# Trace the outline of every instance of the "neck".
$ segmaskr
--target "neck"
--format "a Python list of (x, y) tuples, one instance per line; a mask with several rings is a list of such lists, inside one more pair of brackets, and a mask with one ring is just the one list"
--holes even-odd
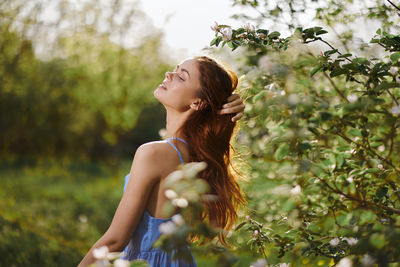
[(174, 110), (167, 109), (166, 122), (166, 138), (175, 137), (177, 137), (182, 138), (182, 137), (178, 132), (179, 129), (183, 124), (192, 112), (192, 110), (190, 109), (186, 111), (182, 112), (181, 112)]

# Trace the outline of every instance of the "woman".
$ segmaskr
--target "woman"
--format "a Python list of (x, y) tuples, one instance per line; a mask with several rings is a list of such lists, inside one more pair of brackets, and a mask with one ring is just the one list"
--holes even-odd
[[(110, 226), (106, 232), (93, 246), (78, 266), (86, 266), (94, 262), (93, 250), (106, 245), (110, 251), (121, 251), (125, 248), (125, 260), (143, 259), (149, 262), (151, 266), (196, 266), (195, 262), (189, 263), (182, 260), (172, 261), (171, 256), (165, 252), (151, 246), (160, 234), (157, 226), (172, 218), (161, 218), (163, 207), (167, 200), (164, 194), (163, 185), (165, 178), (181, 164), (193, 161), (205, 161), (209, 167), (198, 175), (209, 183), (212, 193), (217, 194), (220, 200), (207, 204), (208, 218), (210, 223), (223, 229), (229, 229), (233, 224), (237, 216), (236, 212), (240, 205), (245, 202), (241, 190), (229, 172), (230, 158), (230, 140), (237, 120), (242, 116), (244, 108), (242, 101), (238, 95), (231, 95), (237, 86), (237, 76), (232, 72), (208, 57), (203, 56), (186, 60), (175, 68), (174, 72), (167, 72), (164, 80), (154, 92), (155, 98), (161, 102), (167, 110), (166, 129), (167, 140), (147, 143), (139, 147), (135, 154), (130, 172), (127, 178), (123, 195)], [(224, 237), (220, 233), (219, 240), (226, 245)], [(223, 105), (228, 98), (229, 103)]]

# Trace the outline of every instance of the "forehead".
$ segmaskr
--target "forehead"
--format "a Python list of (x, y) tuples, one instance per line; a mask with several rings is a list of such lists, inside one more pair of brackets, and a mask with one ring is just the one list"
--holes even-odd
[(198, 64), (196, 60), (192, 59), (187, 59), (185, 60), (179, 64), (180, 67), (185, 69), (189, 72), (191, 76), (199, 76)]

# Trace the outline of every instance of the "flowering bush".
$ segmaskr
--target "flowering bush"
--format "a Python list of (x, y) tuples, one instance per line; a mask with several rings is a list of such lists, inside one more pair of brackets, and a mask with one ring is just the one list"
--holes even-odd
[[(248, 148), (250, 170), (253, 182), (245, 187), (249, 200), (249, 209), (254, 211), (236, 228), (241, 230), (236, 235), (237, 240), (241, 240), (241, 248), (253, 251), (264, 257), (266, 265), (282, 262), (309, 264), (347, 266), (370, 266), (375, 263), (383, 266), (400, 261), (398, 241), (400, 237), (400, 126), (400, 72), (400, 35), (388, 33), (389, 24), (384, 23), (367, 46), (379, 46), (382, 50), (382, 56), (371, 55), (359, 56), (348, 51), (342, 52), (321, 36), (329, 32), (321, 27), (296, 27), (288, 37), (281, 37), (281, 32), (264, 29), (254, 29), (247, 24), (237, 29), (233, 29), (229, 39), (223, 30), (231, 27), (226, 25), (214, 27), (216, 37), (211, 41), (210, 46), (228, 45), (233, 51), (241, 46), (246, 63), (241, 69), (247, 74), (246, 89), (250, 99), (238, 144)], [(311, 45), (318, 42), (329, 48), (317, 53)], [(243, 5), (262, 6), (258, 1), (242, 1)]]

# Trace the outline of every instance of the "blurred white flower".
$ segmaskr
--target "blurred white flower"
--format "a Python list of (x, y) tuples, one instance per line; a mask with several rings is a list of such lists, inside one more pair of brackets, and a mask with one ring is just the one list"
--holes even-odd
[(386, 146), (382, 145), (378, 147), (378, 151), (381, 152), (385, 151), (385, 147)]
[(394, 115), (399, 115), (400, 113), (400, 106), (396, 105), (394, 105), (390, 110), (390, 112)]
[(224, 40), (225, 41), (230, 41), (232, 37), (232, 29), (230, 27), (226, 27), (222, 29), (221, 34), (222, 32), (222, 36)]
[(245, 217), (247, 221), (250, 221), (250, 216), (249, 215), (245, 215), (247, 216)]
[(330, 240), (329, 244), (332, 246), (334, 246), (334, 247), (338, 245), (340, 241), (338, 238), (333, 238), (335, 239)]
[(186, 178), (195, 178), (199, 172), (200, 172), (206, 168), (207, 166), (208, 165), (204, 162), (193, 162), (186, 164), (183, 168), (183, 176)]
[(346, 238), (343, 238), (343, 240), (347, 241), (348, 244), (352, 246), (356, 245), (358, 241), (359, 240), (353, 237), (349, 237), (351, 238), (344, 237)]
[(99, 259), (101, 260), (97, 260), (95, 263), (95, 266), (98, 267), (108, 267), (110, 266), (110, 262), (108, 260), (104, 259)]
[(165, 191), (165, 196), (169, 199), (174, 199), (178, 197), (177, 193), (173, 190), (171, 189), (169, 189)]
[(266, 267), (267, 262), (266, 261), (265, 259), (258, 259), (258, 260), (250, 265), (250, 267)]
[(130, 266), (130, 262), (128, 260), (118, 259), (114, 261), (114, 267), (128, 267)]
[(176, 232), (177, 228), (176, 224), (175, 223), (171, 221), (166, 221), (168, 222), (161, 223), (159, 226), (159, 231), (164, 234), (170, 235)]
[(394, 77), (397, 73), (398, 75), (399, 70), (398, 67), (394, 66), (393, 66), (389, 69), (389, 73), (393, 75)]
[(383, 165), (382, 164), (378, 164), (377, 167), (379, 170), (383, 170)]
[(176, 170), (167, 176), (165, 180), (165, 186), (168, 187), (172, 186), (174, 184), (179, 180), (183, 179), (184, 178), (183, 171), (181, 170)]
[(375, 88), (375, 84), (374, 83), (370, 83), (369, 85), (371, 89), (374, 89)]
[(349, 183), (353, 183), (353, 177), (351, 176), (346, 179)]
[(87, 223), (88, 220), (86, 215), (81, 214), (80, 216), (79, 214), (79, 221), (82, 223)]
[(259, 68), (263, 71), (267, 72), (268, 74), (271, 70), (272, 66), (271, 58), (268, 56), (263, 56), (259, 59), (258, 64)]
[(254, 236), (258, 236), (259, 235), (259, 231), (257, 230), (254, 231)]
[(167, 129), (163, 128), (158, 131), (160, 132), (158, 132), (160, 137), (162, 138), (166, 137), (166, 130)]
[(172, 216), (172, 220), (176, 225), (180, 226), (184, 224), (185, 222), (181, 214), (176, 214)]
[(108, 254), (107, 252), (106, 259), (110, 260), (114, 260), (120, 258), (122, 256), (123, 252), (109, 252)]
[(341, 259), (336, 266), (337, 267), (352, 267), (353, 264), (352, 263), (351, 259), (344, 257), (346, 258)]
[(177, 206), (181, 208), (186, 208), (188, 205), (188, 201), (184, 198), (176, 198), (172, 200), (172, 204), (175, 206)]
[(109, 250), (107, 246), (103, 246), (99, 248), (95, 248), (93, 251), (93, 256), (97, 259), (105, 259), (109, 251)]
[(213, 31), (218, 32), (219, 28), (219, 26), (217, 22), (216, 21), (213, 23), (215, 24), (210, 27)]
[(358, 99), (357, 95), (353, 94), (347, 96), (347, 100), (352, 103), (356, 102)]
[(367, 254), (365, 254), (361, 260), (361, 263), (363, 267), (368, 267), (373, 266), (374, 263), (375, 265), (375, 259), (371, 256)]
[(298, 185), (295, 186), (295, 187), (290, 190), (291, 195), (299, 195), (301, 192), (301, 187)]
[(249, 24), (251, 23), (245, 23), (247, 24), (243, 25), (243, 27), (246, 31), (250, 32), (254, 32), (255, 30), (255, 29), (254, 25)]
[(290, 263), (280, 263), (276, 266), (279, 267), (290, 267)]

